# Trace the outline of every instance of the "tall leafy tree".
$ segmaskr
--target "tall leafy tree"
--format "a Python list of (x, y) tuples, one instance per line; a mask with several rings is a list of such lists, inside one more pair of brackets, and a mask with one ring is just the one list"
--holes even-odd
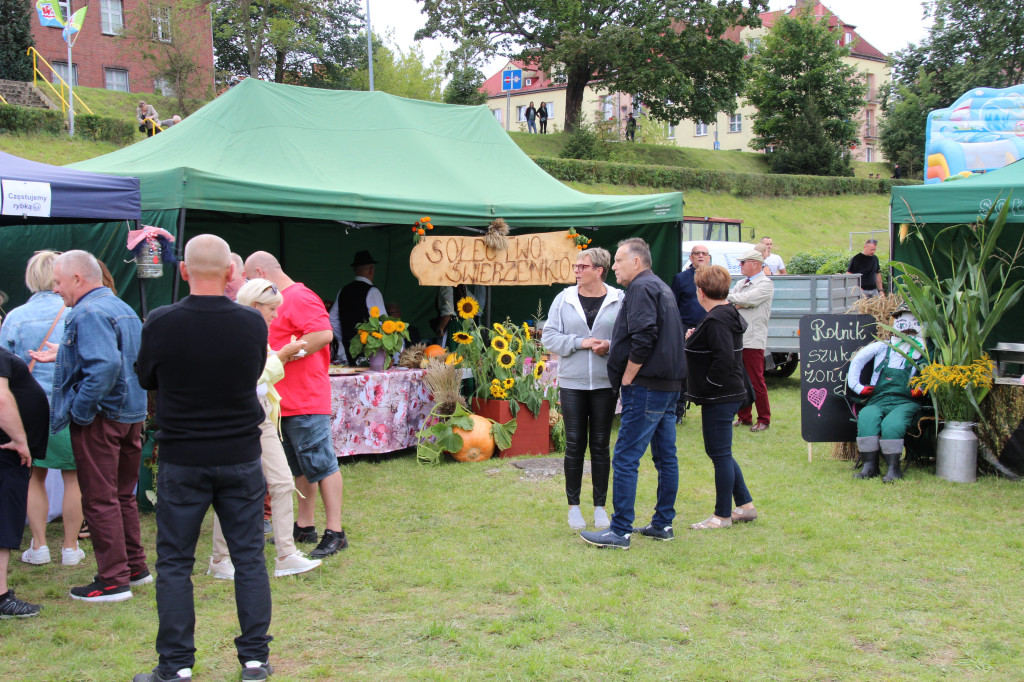
[(243, 73), (277, 82), (291, 82), (328, 87), (347, 87), (348, 73), (366, 58), (365, 45), (359, 46), (357, 32), (365, 24), (356, 0), (212, 0), (214, 40), (218, 69), (224, 72)]
[[(768, 160), (775, 172), (852, 175), (847, 150), (858, 143), (858, 123), (853, 119), (862, 107), (867, 87), (853, 66), (843, 62), (850, 52), (848, 47), (838, 45), (835, 34), (829, 30), (826, 18), (816, 19), (806, 9), (796, 16), (781, 15), (755, 50), (749, 64), (751, 76), (744, 95), (757, 110), (753, 117), (754, 138), (750, 145), (756, 149), (774, 149)], [(807, 149), (810, 142), (816, 147), (820, 161)], [(840, 166), (835, 166), (835, 158), (846, 159)]]
[(468, 67), (454, 72), (444, 90), (442, 100), (447, 104), (476, 105), (484, 104), (487, 100), (488, 95), (480, 90), (485, 80), (484, 74), (478, 69), (472, 67)]
[[(412, 99), (441, 102), (445, 55), (439, 55), (432, 62), (428, 63), (420, 45), (415, 45), (406, 52), (392, 45), (379, 45), (374, 44), (374, 90)], [(352, 90), (369, 90), (369, 77), (367, 69), (359, 69), (351, 76)]]
[(32, 5), (24, 0), (0, 0), (0, 79), (23, 81), (32, 80), (31, 58), (26, 55), (26, 49), (34, 44), (31, 29), (31, 18), (34, 12)]
[(759, 12), (766, 10), (768, 0), (578, 0), (558, 2), (544, 0), (421, 0), (427, 21), (416, 38), (446, 36), (461, 44), (474, 41), (494, 52), (534, 64), (566, 85), (565, 128), (571, 130), (580, 113), (587, 83), (598, 79), (606, 89), (637, 94), (655, 118), (672, 121), (688, 118), (710, 120), (721, 110), (734, 109), (736, 93), (742, 89), (743, 46), (722, 37), (733, 27), (760, 26)]

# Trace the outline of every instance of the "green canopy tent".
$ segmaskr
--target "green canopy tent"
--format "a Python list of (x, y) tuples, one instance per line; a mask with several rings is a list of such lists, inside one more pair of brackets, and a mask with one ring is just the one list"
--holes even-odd
[[(408, 268), (412, 222), (429, 215), (441, 234), (483, 229), (499, 216), (516, 232), (563, 230), (571, 227), (593, 230), (594, 245), (612, 246), (621, 238), (640, 235), (652, 243), (658, 273), (669, 278), (680, 267), (679, 228), (683, 203), (681, 193), (634, 196), (592, 196), (567, 188), (533, 163), (510, 139), (485, 107), (466, 107), (403, 99), (382, 93), (317, 90), (247, 79), (166, 132), (105, 156), (74, 164), (73, 168), (140, 178), (144, 221), (178, 234), (180, 244), (196, 233), (212, 232), (222, 236), (243, 256), (259, 248), (277, 255), (288, 272), (329, 300), (352, 276), (349, 265), (356, 250), (369, 249), (380, 262), (376, 282), (386, 299), (401, 302), (406, 317), (421, 325), (434, 314), (432, 289), (418, 287)], [(558, 288), (509, 287), (495, 290), (494, 312), (520, 320), (535, 310), (540, 297), (549, 302)]]
[[(991, 209), (993, 220), (1005, 202), (1011, 202), (1006, 219), (1012, 226), (1003, 231), (998, 244), (1001, 249), (1013, 251), (1022, 237), (1020, 224), (1024, 224), (1024, 164), (1018, 162), (995, 171), (937, 184), (893, 187), (890, 205), (892, 259), (909, 263), (928, 272), (929, 268), (926, 252), (921, 242), (915, 239), (907, 239), (901, 243), (899, 236), (901, 224), (917, 224), (927, 235), (935, 235), (949, 225), (974, 223), (983, 218)], [(988, 341), (993, 346), (1000, 341), (1024, 343), (1024, 316), (1006, 315)]]

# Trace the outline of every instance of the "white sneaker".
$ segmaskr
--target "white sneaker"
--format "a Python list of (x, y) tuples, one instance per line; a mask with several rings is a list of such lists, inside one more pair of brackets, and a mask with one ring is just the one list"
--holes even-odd
[(595, 507), (594, 512), (594, 516), (595, 528), (600, 529), (605, 529), (610, 527), (610, 520), (607, 513), (603, 507)]
[(62, 564), (68, 566), (74, 566), (79, 564), (85, 557), (85, 552), (77, 544), (75, 549), (62, 548)]
[(322, 565), (322, 561), (317, 559), (310, 559), (300, 551), (296, 551), (288, 556), (276, 559), (274, 577), (281, 577), (303, 573), (314, 569)]
[(580, 530), (586, 528), (586, 523), (578, 506), (570, 506), (568, 514), (568, 524), (572, 530)]
[(235, 569), (229, 557), (219, 562), (215, 562), (211, 556), (209, 563), (209, 567), (207, 573), (217, 579), (230, 580), (234, 580)]
[(35, 565), (43, 565), (51, 562), (51, 555), (47, 545), (33, 550), (30, 543), (30, 548), (24, 551), (21, 558), (22, 562)]

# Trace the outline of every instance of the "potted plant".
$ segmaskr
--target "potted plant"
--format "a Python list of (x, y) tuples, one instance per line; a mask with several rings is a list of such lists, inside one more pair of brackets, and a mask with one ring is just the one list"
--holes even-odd
[(501, 456), (506, 457), (531, 453), (544, 454), (551, 452), (549, 416), (550, 402), (556, 398), (555, 390), (540, 383), (545, 364), (542, 358), (543, 348), (525, 323), (521, 327), (508, 321), (494, 324), (492, 328), (485, 328), (476, 322), (479, 306), (475, 299), (467, 296), (456, 303), (456, 311), (462, 320), (461, 329), (453, 334), (462, 363), (473, 370), (475, 385), (472, 406), (474, 412), (498, 422), (505, 422), (513, 418), (517, 419), (518, 427), (510, 447), (502, 448)]
[[(975, 421), (986, 419), (980, 405), (992, 387), (992, 364), (984, 350), (988, 337), (1002, 318), (1022, 298), (1024, 283), (1014, 271), (1024, 256), (1024, 235), (1010, 252), (997, 245), (1004, 230), (1011, 201), (993, 201), (993, 206), (1003, 206), (993, 223), (991, 211), (975, 224), (950, 226), (933, 235), (928, 235), (916, 225), (901, 225), (900, 240), (918, 239), (926, 258), (929, 272), (902, 262), (891, 264), (903, 275), (896, 279), (896, 285), (906, 304), (924, 327), (928, 345), (921, 361), (915, 363), (921, 373), (913, 382), (928, 393), (944, 428), (937, 438), (936, 474), (955, 480), (974, 480), (976, 473), (977, 439), (971, 431)], [(907, 340), (904, 334), (886, 326), (890, 331)]]
[(352, 339), (348, 350), (350, 358), (366, 357), (372, 369), (379, 370), (389, 367), (393, 356), (400, 351), (404, 343), (410, 340), (406, 324), (398, 318), (381, 314), (377, 305), (370, 308), (370, 316), (368, 320), (357, 325), (356, 334)]
[(454, 460), (462, 462), (474, 462), (489, 459), (493, 454), (495, 447), (510, 447), (512, 437), (517, 427), (516, 420), (512, 419), (502, 424), (472, 413), (466, 408), (465, 399), (460, 395), (461, 373), (457, 368), (454, 354), (450, 354), (445, 360), (438, 358), (428, 360), (424, 379), (431, 391), (435, 403), (417, 436), (417, 459), (419, 463), (435, 465), (440, 463), (443, 453), (449, 453)]

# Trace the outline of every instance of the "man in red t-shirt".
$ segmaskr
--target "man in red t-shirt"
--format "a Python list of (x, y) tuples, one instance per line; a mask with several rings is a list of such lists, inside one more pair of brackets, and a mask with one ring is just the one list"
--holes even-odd
[(285, 376), (275, 386), (281, 397), (281, 423), (284, 449), (300, 495), (297, 517), (293, 534), (296, 542), (317, 542), (314, 517), (317, 487), (323, 502), (326, 519), (324, 532), (317, 547), (310, 553), (310, 557), (321, 559), (347, 547), (348, 542), (341, 524), (343, 481), (333, 449), (330, 430), (331, 394), (328, 371), (330, 347), (333, 334), (327, 310), (319, 297), (304, 285), (287, 277), (274, 255), (260, 251), (249, 256), (245, 263), (246, 279), (265, 278), (276, 285), (284, 299), (269, 329), (270, 348), (279, 348), (294, 340), (306, 341), (305, 357), (296, 356), (287, 364)]

